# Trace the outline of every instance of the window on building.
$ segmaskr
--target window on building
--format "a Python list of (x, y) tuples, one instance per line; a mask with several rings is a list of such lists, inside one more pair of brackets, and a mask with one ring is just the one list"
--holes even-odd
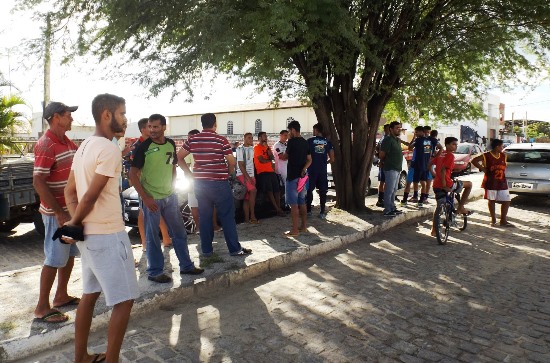
[(229, 135), (233, 135), (234, 133), (234, 126), (233, 121), (228, 121), (227, 126), (227, 134)]
[(256, 119), (255, 122), (255, 135), (256, 135), (260, 132), (262, 131), (262, 120), (260, 119)]
[(293, 121), (294, 121), (296, 120), (292, 117), (288, 117), (286, 120), (286, 125), (288, 128), (289, 123)]

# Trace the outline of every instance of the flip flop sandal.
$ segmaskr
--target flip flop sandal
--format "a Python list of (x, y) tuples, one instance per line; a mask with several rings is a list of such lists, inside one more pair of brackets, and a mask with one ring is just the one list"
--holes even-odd
[(504, 224), (500, 224), (501, 227), (515, 228), (516, 226), (511, 223), (507, 222)]
[[(33, 319), (38, 322), (40, 322), (56, 324), (65, 322), (69, 320), (69, 316), (65, 315), (59, 311), (55, 310), (50, 312), (39, 318), (37, 318)], [(51, 320), (51, 318), (56, 317), (58, 316), (62, 316), (65, 318), (62, 320)]]
[(93, 358), (92, 363), (100, 362), (104, 362), (106, 360), (106, 356), (105, 353), (94, 354), (94, 360)]
[(294, 237), (299, 236), (299, 233), (284, 232), (283, 235), (287, 237)]
[(80, 303), (80, 298), (76, 297), (70, 297), (72, 298), (68, 301), (64, 303), (59, 305), (55, 305), (52, 307), (57, 308), (58, 308), (77, 305)]
[(248, 223), (253, 224), (259, 224), (259, 221), (256, 219), (252, 219), (248, 221), (250, 222)]

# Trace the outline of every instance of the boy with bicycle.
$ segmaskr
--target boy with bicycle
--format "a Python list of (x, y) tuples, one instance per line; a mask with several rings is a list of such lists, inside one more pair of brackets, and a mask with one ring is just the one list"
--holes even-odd
[[(463, 190), (457, 210), (457, 213), (465, 215), (470, 215), (474, 212), (465, 209), (464, 206), (468, 201), (468, 197), (472, 189), (472, 182), (468, 181), (454, 180), (451, 178), (451, 174), (454, 168), (454, 157), (453, 153), (456, 151), (458, 144), (458, 139), (454, 137), (447, 137), (444, 142), (445, 144), (445, 151), (430, 161), (430, 165), (435, 165), (435, 171), (431, 171), (434, 178), (433, 185), (433, 189), (438, 203), (446, 197), (446, 192), (455, 191), (459, 194)], [(432, 223), (432, 228), (431, 235), (435, 237), (435, 227)], [(429, 170), (434, 170), (430, 166)]]

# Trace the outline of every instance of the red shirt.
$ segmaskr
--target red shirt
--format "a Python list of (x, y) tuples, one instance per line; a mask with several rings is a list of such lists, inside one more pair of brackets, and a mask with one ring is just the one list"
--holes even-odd
[(482, 184), (482, 188), (489, 190), (507, 190), (508, 186), (505, 174), (506, 166), (506, 155), (503, 153), (499, 153), (498, 157), (495, 157), (491, 152), (483, 153), (484, 160), (484, 164), (487, 171), (484, 176)]
[(223, 180), (227, 180), (229, 176), (228, 171), (228, 167), (225, 160), (225, 155), (232, 155), (232, 149), (227, 139), (213, 131), (207, 130), (203, 130), (201, 133), (190, 136), (183, 144), (182, 148), (187, 151), (193, 154), (194, 161), (193, 170), (193, 175), (195, 179), (216, 181)]
[[(34, 163), (34, 175), (46, 176), (46, 183), (59, 205), (65, 210), (67, 209), (64, 194), (64, 190), (69, 176), (74, 155), (78, 147), (65, 135), (61, 141), (52, 131), (47, 130), (45, 134), (39, 139), (34, 149), (35, 160)], [(54, 215), (54, 211), (41, 200), (39, 212), (46, 215)]]
[(437, 188), (439, 189), (443, 188), (442, 180), (440, 174), (442, 167), (445, 167), (445, 173), (446, 187), (450, 187), (454, 184), (451, 178), (451, 174), (454, 168), (454, 153), (443, 152), (440, 156), (435, 159), (433, 163), (435, 166), (435, 171), (436, 175), (433, 182), (433, 189)]
[(269, 156), (268, 151), (269, 147), (261, 144), (254, 145), (254, 164), (257, 174), (264, 173), (273, 173), (274, 171), (273, 165), (271, 161), (269, 162), (263, 163), (258, 160), (258, 156), (262, 156), (265, 159), (269, 160)]

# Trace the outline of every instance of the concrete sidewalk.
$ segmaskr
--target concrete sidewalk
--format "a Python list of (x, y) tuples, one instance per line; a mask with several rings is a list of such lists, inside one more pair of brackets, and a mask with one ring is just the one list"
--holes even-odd
[[(421, 209), (410, 207), (401, 209), (406, 213), (392, 219), (384, 218), (381, 211), (355, 215), (336, 209), (330, 209), (326, 220), (317, 219), (315, 209), (307, 232), (293, 238), (286, 238), (282, 233), (290, 228), (290, 217), (275, 217), (262, 220), (259, 225), (242, 224), (237, 227), (242, 246), (253, 250), (253, 254), (245, 257), (230, 257), (227, 251), (222, 233), (215, 234), (214, 251), (220, 259), (203, 259), (199, 257), (200, 243), (197, 235), (189, 235), (189, 251), (192, 259), (206, 269), (205, 274), (198, 276), (180, 275), (176, 256), (172, 249), (165, 249), (165, 271), (172, 274), (172, 284), (158, 284), (148, 281), (145, 271), (146, 261), (139, 245), (134, 248), (134, 258), (140, 262), (136, 269), (141, 295), (134, 305), (132, 317), (153, 311), (161, 304), (167, 304), (220, 288), (237, 284), (267, 272), (287, 267), (295, 263), (344, 246), (395, 226), (405, 221), (432, 213), (436, 202), (431, 198), (431, 203)], [(23, 358), (73, 339), (75, 308), (59, 309), (71, 316), (69, 321), (62, 324), (49, 324), (32, 321), (38, 290), (41, 265), (0, 274), (0, 288), (4, 295), (0, 304), (0, 363)], [(96, 307), (92, 330), (106, 327), (111, 313), (101, 296)], [(69, 293), (78, 297), (82, 293), (80, 277), (81, 267), (77, 257), (69, 286)], [(474, 188), (471, 198), (482, 197), (482, 190)]]

